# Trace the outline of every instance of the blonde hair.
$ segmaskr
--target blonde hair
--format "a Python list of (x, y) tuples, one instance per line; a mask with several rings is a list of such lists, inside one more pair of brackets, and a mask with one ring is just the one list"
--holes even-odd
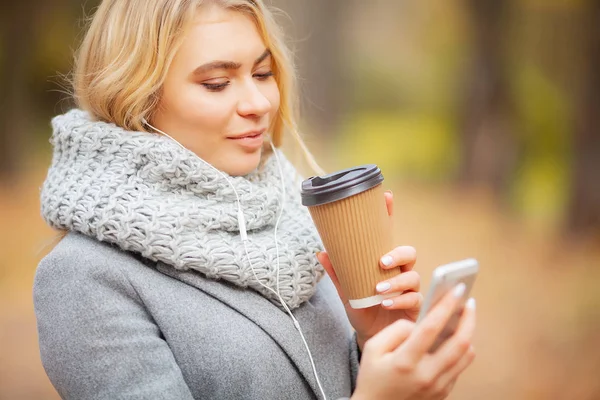
[[(279, 88), (281, 101), (278, 114), (271, 127), (273, 145), (281, 147), (284, 132), (288, 131), (295, 140), (310, 168), (319, 175), (325, 174), (305, 144), (298, 130), (299, 102), (292, 54), (283, 41), (283, 34), (270, 11), (261, 0), (103, 0), (94, 15), (80, 47), (76, 54), (72, 82), (76, 104), (96, 119), (114, 123), (127, 130), (146, 131), (141, 118), (150, 120), (157, 106), (161, 89), (169, 67), (198, 8), (202, 5), (210, 2), (246, 13), (253, 18), (261, 35), (273, 58), (273, 72)], [(64, 238), (69, 231), (61, 231), (53, 240), (52, 246)], [(269, 153), (271, 147), (265, 147), (265, 154)]]
[(271, 126), (272, 141), (276, 147), (280, 147), (286, 130), (292, 135), (311, 169), (321, 176), (324, 172), (308, 149), (298, 131), (299, 102), (292, 54), (284, 42), (282, 32), (271, 12), (261, 0), (103, 0), (93, 16), (90, 26), (76, 55), (72, 81), (75, 101), (79, 107), (89, 112), (96, 119), (114, 123), (127, 130), (146, 131), (141, 119), (150, 120), (158, 104), (161, 89), (170, 66), (188, 28), (191, 24), (198, 8), (207, 3), (217, 4), (223, 7), (246, 13), (253, 18), (265, 44), (272, 54), (274, 77), (278, 85), (281, 100), (278, 113)]

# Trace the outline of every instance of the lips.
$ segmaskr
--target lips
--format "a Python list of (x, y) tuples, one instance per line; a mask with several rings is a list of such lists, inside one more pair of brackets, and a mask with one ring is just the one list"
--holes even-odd
[(247, 138), (251, 139), (252, 138), (257, 138), (262, 135), (265, 131), (265, 129), (261, 129), (261, 130), (252, 131), (244, 133), (239, 135), (227, 137), (229, 138), (238, 140)]
[(263, 145), (265, 139), (264, 136), (265, 129), (261, 129), (263, 130), (249, 132), (236, 136), (227, 138), (231, 140), (236, 144), (240, 146), (250, 152), (255, 152), (260, 149)]
[(253, 135), (248, 135), (237, 137), (230, 137), (230, 139), (240, 140), (241, 139), (252, 138), (256, 138), (260, 136), (261, 136), (260, 132), (259, 134)]

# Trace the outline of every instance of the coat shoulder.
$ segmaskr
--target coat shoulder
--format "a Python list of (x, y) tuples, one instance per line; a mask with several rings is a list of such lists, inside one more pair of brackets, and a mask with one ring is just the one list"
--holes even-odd
[(34, 282), (34, 295), (45, 287), (59, 285), (66, 289), (69, 285), (89, 286), (99, 282), (113, 286), (129, 286), (127, 279), (123, 272), (123, 268), (128, 265), (142, 263), (131, 253), (123, 250), (112, 244), (100, 241), (77, 232), (69, 232), (39, 263), (36, 270)]

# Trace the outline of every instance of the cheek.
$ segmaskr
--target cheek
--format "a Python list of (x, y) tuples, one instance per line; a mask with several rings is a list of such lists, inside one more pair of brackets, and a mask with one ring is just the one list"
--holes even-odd
[(209, 128), (221, 129), (226, 124), (235, 108), (234, 102), (227, 96), (222, 93), (213, 93), (207, 92), (204, 88), (199, 85), (190, 84), (175, 97), (178, 109), (182, 119), (196, 126), (203, 126)]

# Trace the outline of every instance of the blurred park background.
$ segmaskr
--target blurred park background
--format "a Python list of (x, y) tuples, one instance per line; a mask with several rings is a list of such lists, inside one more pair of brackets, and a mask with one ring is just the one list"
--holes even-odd
[[(416, 269), (422, 274), (424, 291), (434, 266), (470, 256), (479, 258), (482, 270), (473, 295), (478, 299), (478, 329), (475, 341), (478, 359), (457, 385), (450, 399), (600, 399), (600, 190), (600, 0), (272, 0), (297, 55), (304, 106), (303, 126), (309, 146), (328, 172), (364, 163), (378, 163), (395, 195), (395, 242), (414, 245), (420, 254)], [(92, 14), (98, 0), (25, 0), (0, 3), (0, 249), (0, 399), (58, 399), (41, 366), (30, 288), (38, 261), (48, 252), (56, 235), (39, 217), (39, 189), (50, 161), (50, 118), (73, 107), (63, 76), (68, 74), (85, 25), (84, 16)]]

